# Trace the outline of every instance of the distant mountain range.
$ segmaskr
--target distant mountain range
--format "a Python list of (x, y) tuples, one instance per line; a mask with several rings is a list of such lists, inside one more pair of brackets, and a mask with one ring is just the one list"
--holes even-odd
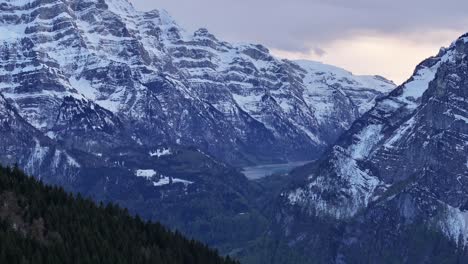
[[(203, 28), (189, 35), (164, 11), (138, 12), (125, 0), (105, 0), (51, 1), (38, 0), (34, 1), (4, 1), (0, 6), (0, 91), (1, 147), (0, 163), (15, 164), (48, 183), (58, 184), (73, 192), (80, 192), (101, 201), (114, 201), (149, 219), (157, 219), (227, 251), (233, 247), (231, 231), (236, 233), (239, 243), (252, 240), (264, 231), (265, 218), (253, 204), (261, 190), (230, 166), (254, 165), (264, 163), (315, 159), (379, 99), (392, 90), (395, 85), (379, 76), (354, 76), (345, 70), (315, 62), (303, 61), (294, 62), (275, 58), (262, 45), (232, 44), (219, 40)], [(252, 226), (242, 236), (236, 231), (242, 226)], [(217, 225), (227, 227), (224, 231), (217, 230)]]
[(5, 1), (0, 9), (1, 37), (0, 91), (26, 121), (49, 137), (67, 147), (97, 155), (106, 154), (116, 148), (129, 145), (140, 145), (152, 152), (163, 145), (185, 145), (194, 146), (232, 165), (239, 165), (300, 160), (314, 159), (359, 117), (374, 105), (375, 100), (393, 89), (394, 84), (378, 76), (354, 76), (345, 70), (315, 62), (302, 61), (296, 62), (276, 59), (262, 45), (232, 44), (221, 41), (203, 28), (189, 35), (164, 11), (139, 12), (126, 0), (114, 0), (39, 1)]
[[(467, 222), (468, 138), (467, 72), (468, 36), (463, 36), (437, 55), (422, 62), (408, 81), (399, 87), (379, 76), (356, 76), (342, 69), (316, 62), (279, 60), (261, 45), (227, 43), (216, 38), (204, 28), (189, 35), (164, 11), (138, 12), (127, 0), (4, 0), (0, 6), (0, 163), (17, 164), (26, 171), (45, 181), (105, 202), (114, 201), (147, 219), (158, 220), (218, 248), (224, 253), (232, 253), (243, 258), (246, 263), (382, 263), (441, 263), (462, 263), (468, 258), (464, 247), (468, 240)], [(297, 169), (287, 177), (266, 179), (260, 183), (248, 181), (238, 167), (305, 160), (318, 161)]]
[(126, 0), (38, 1), (4, 1), (0, 6), (0, 163), (7, 165), (17, 164), (27, 172), (51, 184), (57, 184), (75, 193), (79, 192), (98, 201), (116, 202), (147, 219), (157, 220), (229, 253), (243, 248), (266, 231), (268, 221), (256, 203), (266, 190), (249, 181), (230, 164), (236, 166), (295, 160), (309, 160), (315, 158), (358, 118), (394, 87), (393, 83), (377, 76), (357, 76), (336, 67), (305, 61), (293, 62), (274, 58), (264, 46), (250, 44), (236, 45), (220, 41), (203, 28), (189, 35), (164, 11), (138, 12)]

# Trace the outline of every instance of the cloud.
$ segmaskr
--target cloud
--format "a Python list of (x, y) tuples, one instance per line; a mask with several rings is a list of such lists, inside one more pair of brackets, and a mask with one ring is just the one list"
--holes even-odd
[(321, 57), (325, 55), (326, 55), (326, 51), (320, 48), (316, 47), (314, 49), (313, 47), (313, 52), (319, 57)]
[(320, 56), (313, 51), (307, 52), (300, 52), (272, 49), (272, 53), (279, 57), (285, 57), (293, 60), (298, 59), (307, 59), (324, 62), (330, 64), (339, 66), (351, 71), (355, 74), (374, 75), (378, 74), (384, 76), (397, 83), (401, 83), (407, 80), (411, 75), (416, 65), (426, 58), (437, 53), (440, 48), (438, 44), (429, 42), (417, 43), (411, 40), (407, 40), (385, 35), (375, 35), (373, 36), (357, 36), (346, 39), (333, 41), (328, 46), (329, 52)]
[[(468, 8), (468, 1), (464, 0), (347, 0), (202, 0), (195, 1), (190, 0), (130, 0), (140, 9), (164, 8), (169, 11), (181, 25), (191, 31), (204, 26), (221, 39), (233, 42), (251, 42), (264, 44), (271, 49), (283, 51), (283, 54), (307, 54), (309, 58), (320, 58), (331, 64), (327, 58), (336, 53), (336, 43), (343, 43), (341, 47), (346, 50), (346, 45), (355, 47), (350, 41), (366, 38), (387, 39), (398, 40), (399, 47), (405, 49), (404, 45), (408, 45), (407, 49), (413, 51), (412, 47), (429, 44), (432, 48), (447, 45), (459, 35), (468, 30), (468, 17), (465, 12)], [(389, 44), (378, 41), (373, 44), (385, 46)], [(438, 48), (425, 56), (429, 56), (437, 52)], [(357, 72), (358, 64), (350, 69)], [(382, 65), (382, 67), (397, 67), (394, 65)], [(421, 59), (419, 55), (406, 54)], [(391, 46), (382, 52), (393, 50)], [(376, 58), (388, 58), (385, 54)], [(353, 50), (348, 47), (348, 52), (352, 54)], [(360, 64), (366, 64), (361, 59)]]
[(360, 32), (374, 32), (394, 35), (420, 33), (419, 39), (423, 39), (426, 31), (459, 30), (468, 30), (468, 20), (466, 14), (468, 7), (468, 0), (450, 0), (446, 1), (434, 0), (302, 0), (200, 0), (161, 0), (157, 1), (139, 0), (132, 0), (139, 9), (166, 8), (183, 26), (193, 30), (199, 27), (206, 27), (216, 34), (231, 40), (247, 40), (264, 43), (273, 48), (300, 51), (310, 47), (308, 43), (326, 43), (341, 38), (345, 38)]

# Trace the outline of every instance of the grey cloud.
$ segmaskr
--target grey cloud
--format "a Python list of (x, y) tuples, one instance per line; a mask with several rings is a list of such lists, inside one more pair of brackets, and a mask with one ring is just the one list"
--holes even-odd
[(142, 0), (131, 0), (140, 9), (164, 8), (169, 11), (181, 25), (189, 30), (194, 30), (199, 27), (205, 27), (221, 38), (230, 41), (245, 41), (261, 43), (271, 48), (300, 52), (312, 51), (319, 55), (322, 51), (317, 52), (316, 48), (337, 39), (343, 39), (364, 32), (371, 32), (375, 34), (390, 34), (411, 37), (418, 41), (423, 41), (428, 37), (430, 32), (449, 30), (458, 31), (468, 31), (468, 17), (465, 13), (468, 9), (468, 1), (464, 0), (348, 0), (200, 0), (160, 0), (156, 1)]
[(316, 48), (313, 48), (313, 52), (318, 56), (321, 57), (325, 55), (326, 53), (326, 51), (318, 47), (314, 47)]

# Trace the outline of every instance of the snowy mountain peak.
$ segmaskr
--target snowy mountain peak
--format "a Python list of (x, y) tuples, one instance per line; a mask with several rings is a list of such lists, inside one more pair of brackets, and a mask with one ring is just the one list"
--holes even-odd
[[(188, 35), (163, 9), (140, 13), (126, 0), (90, 1), (10, 1), (0, 9), (1, 46), (0, 53), (6, 60), (0, 61), (0, 92), (15, 105), (26, 120), (45, 133), (53, 133), (58, 140), (69, 141), (73, 130), (73, 140), (79, 142), (78, 127), (101, 128), (88, 130), (107, 138), (111, 132), (131, 136), (136, 143), (155, 148), (161, 143), (193, 145), (226, 161), (238, 164), (310, 159), (316, 157), (360, 116), (375, 104), (376, 99), (391, 91), (395, 86), (386, 80), (364, 76), (355, 76), (343, 70), (310, 62), (293, 63), (275, 58), (265, 46), (248, 44), (231, 44), (218, 39), (205, 28)], [(71, 104), (68, 98), (74, 98), (81, 104)], [(72, 125), (74, 129), (65, 129), (64, 124)], [(71, 124), (70, 120), (85, 123)]]
[(106, 0), (102, 1), (98, 0), (97, 3), (101, 2), (105, 2), (105, 3), (110, 11), (116, 14), (120, 15), (127, 16), (130, 14), (135, 14), (136, 10), (132, 4), (127, 0)]
[(210, 33), (209, 32), (206, 28), (201, 28), (194, 32), (194, 37), (197, 38), (201, 39), (206, 38), (214, 40), (217, 40), (215, 36)]

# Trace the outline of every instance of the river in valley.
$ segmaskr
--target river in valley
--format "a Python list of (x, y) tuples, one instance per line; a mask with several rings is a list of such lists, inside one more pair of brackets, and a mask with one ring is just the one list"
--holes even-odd
[(248, 167), (243, 168), (242, 174), (243, 173), (250, 180), (256, 180), (275, 174), (283, 174), (288, 173), (294, 169), (294, 168), (302, 166), (308, 163), (313, 162), (311, 161), (297, 161), (299, 162), (294, 162), (279, 164), (273, 164), (263, 165)]

